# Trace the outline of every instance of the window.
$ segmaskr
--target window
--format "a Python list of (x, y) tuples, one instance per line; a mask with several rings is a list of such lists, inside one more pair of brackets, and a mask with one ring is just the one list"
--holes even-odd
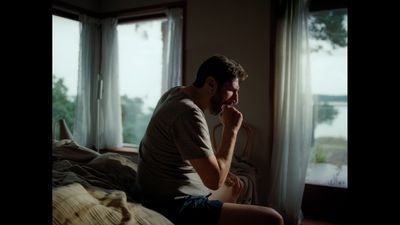
[(155, 18), (157, 19), (119, 24), (117, 27), (118, 34), (119, 70), (120, 90), (122, 113), (123, 141), (125, 145), (138, 145), (143, 136), (157, 102), (161, 95), (161, 90), (163, 63), (163, 55), (165, 51), (165, 26), (166, 18)]
[[(125, 147), (133, 147), (140, 143), (157, 102), (163, 92), (167, 89), (181, 84), (181, 67), (182, 9), (178, 7), (153, 14), (120, 18), (101, 19), (88, 16), (82, 17), (82, 22), (79, 22), (79, 13), (68, 13), (61, 10), (56, 10), (57, 14), (71, 19), (53, 16), (53, 121), (64, 118), (72, 132), (76, 141), (87, 147), (102, 149), (103, 148), (117, 148), (121, 147), (120, 133), (114, 131), (121, 128), (119, 123), (114, 122), (122, 117), (122, 140)], [(118, 56), (110, 55), (106, 52), (118, 46)], [(95, 74), (99, 68), (104, 69), (100, 73), (104, 79), (102, 83), (98, 81), (98, 74)], [(99, 99), (93, 93), (93, 89), (107, 97)], [(104, 41), (100, 38), (114, 37), (116, 31), (116, 40), (109, 39), (113, 42)], [(109, 106), (121, 102), (121, 113), (111, 109), (119, 108), (119, 105)], [(115, 92), (114, 82), (118, 82), (119, 92)], [(81, 122), (74, 127), (75, 116)], [(115, 67), (108, 69), (109, 65), (117, 66), (117, 71), (113, 71)], [(78, 82), (81, 87), (77, 100)], [(98, 112), (105, 112), (98, 117)], [(79, 65), (79, 57), (83, 63)], [(80, 35), (81, 27), (84, 34)], [(76, 105), (76, 100), (82, 102)], [(100, 86), (93, 86), (96, 82)], [(78, 81), (79, 75), (83, 78)], [(113, 23), (118, 19), (118, 24)], [(94, 63), (84, 63), (86, 61)]]
[[(73, 131), (74, 116), (75, 106), (75, 99), (77, 91), (78, 69), (79, 39), (79, 22), (77, 21), (54, 15), (52, 17), (52, 75), (53, 73), (52, 82), (52, 115), (53, 123), (62, 118), (65, 120), (72, 133)], [(56, 130), (55, 137), (58, 137), (58, 130)]]
[(309, 37), (310, 59), (310, 67), (312, 84), (313, 104), (313, 110), (314, 114), (313, 123), (313, 134), (311, 155), (307, 170), (306, 183), (329, 186), (347, 188), (347, 82), (347, 9), (335, 9), (315, 12), (311, 13), (309, 19)]

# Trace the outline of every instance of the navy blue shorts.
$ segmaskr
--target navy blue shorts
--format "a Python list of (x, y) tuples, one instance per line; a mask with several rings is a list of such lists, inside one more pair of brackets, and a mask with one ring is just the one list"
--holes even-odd
[(165, 201), (142, 201), (143, 205), (160, 213), (170, 220), (170, 221), (176, 225), (217, 225), (219, 220), (220, 215), (223, 203), (218, 200), (209, 200), (207, 196), (189, 196), (178, 199), (171, 200)]

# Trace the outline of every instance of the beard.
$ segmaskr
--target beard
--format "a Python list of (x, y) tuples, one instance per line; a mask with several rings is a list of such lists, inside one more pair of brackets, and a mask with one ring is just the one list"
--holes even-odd
[(223, 103), (222, 103), (220, 98), (217, 94), (213, 96), (210, 101), (211, 104), (209, 105), (211, 106), (210, 109), (210, 113), (213, 115), (217, 115), (222, 111), (222, 107)]

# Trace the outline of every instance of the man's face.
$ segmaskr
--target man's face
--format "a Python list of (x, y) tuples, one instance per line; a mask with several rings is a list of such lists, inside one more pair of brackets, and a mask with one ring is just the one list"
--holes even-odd
[(236, 80), (225, 82), (225, 83), (222, 88), (221, 87), (211, 99), (210, 102), (210, 113), (214, 115), (218, 115), (222, 110), (222, 105), (226, 104), (227, 105), (237, 105), (239, 101), (239, 83), (238, 79), (234, 79)]

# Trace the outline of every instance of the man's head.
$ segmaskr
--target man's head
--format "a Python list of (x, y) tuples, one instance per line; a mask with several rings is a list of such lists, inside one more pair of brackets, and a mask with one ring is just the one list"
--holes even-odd
[(210, 113), (215, 114), (220, 113), (224, 104), (230, 105), (234, 105), (238, 103), (239, 81), (242, 81), (246, 79), (248, 75), (240, 64), (233, 60), (221, 55), (215, 55), (203, 62), (198, 71), (196, 79), (192, 85), (198, 88), (207, 88), (212, 94), (210, 101)]

